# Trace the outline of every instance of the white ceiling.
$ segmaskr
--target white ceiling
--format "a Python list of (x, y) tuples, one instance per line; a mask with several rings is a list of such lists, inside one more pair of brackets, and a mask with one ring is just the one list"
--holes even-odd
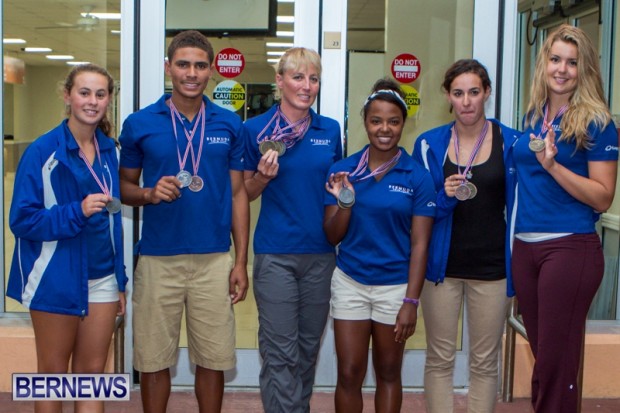
[[(97, 25), (91, 27), (80, 23), (81, 13), (90, 10), (94, 12), (120, 12), (120, 0), (4, 0), (4, 38), (21, 38), (27, 40), (27, 45), (4, 45), (4, 54), (22, 59), (29, 65), (67, 65), (61, 61), (51, 61), (45, 58), (45, 54), (35, 54), (23, 52), (22, 47), (51, 47), (54, 54), (67, 54), (75, 56), (76, 60), (95, 62), (111, 69), (118, 67), (120, 52), (120, 36), (110, 31), (120, 29), (119, 21), (99, 20)], [(384, 50), (385, 0), (348, 0), (348, 50)], [(244, 51), (247, 69), (251, 69), (253, 65), (266, 65), (266, 41), (284, 41), (280, 39), (269, 38), (237, 37), (235, 38), (210, 38), (216, 51), (226, 47), (233, 47)], [(279, 3), (279, 15), (293, 15), (292, 5), (287, 3)], [(279, 25), (278, 30), (292, 30), (290, 25)], [(329, 12), (329, 0), (324, 0), (325, 12)]]

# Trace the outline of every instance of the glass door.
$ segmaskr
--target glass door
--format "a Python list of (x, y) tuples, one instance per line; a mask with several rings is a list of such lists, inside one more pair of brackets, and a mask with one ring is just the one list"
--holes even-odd
[[(250, 12), (245, 1), (216, 0), (207, 2), (196, 0), (160, 0), (140, 9), (139, 54), (138, 106), (142, 108), (155, 101), (165, 92), (171, 90), (170, 80), (165, 78), (163, 69), (166, 49), (174, 34), (180, 30), (197, 29), (206, 34), (214, 48), (216, 67), (205, 93), (213, 102), (235, 112), (244, 120), (266, 111), (275, 101), (275, 64), (282, 53), (295, 44), (307, 44), (298, 40), (304, 38), (318, 38), (317, 25), (310, 26), (299, 22), (296, 16), (303, 15), (305, 20), (314, 18), (319, 19), (318, 4), (311, 0), (263, 0), (254, 2), (253, 7), (259, 7)], [(235, 305), (237, 350), (237, 368), (226, 372), (226, 386), (258, 386), (260, 360), (257, 348), (258, 321), (253, 293), (251, 288), (244, 302)], [(186, 338), (184, 332), (181, 339), (179, 361), (171, 373), (174, 386), (194, 386), (194, 368), (189, 361)], [(258, 200), (251, 204), (251, 231), (255, 227), (259, 204)], [(201, 19), (194, 19), (192, 15), (204, 16), (212, 12), (218, 14), (220, 18), (206, 22)], [(237, 92), (232, 99), (223, 98), (220, 92), (231, 87)], [(250, 257), (248, 265), (248, 274), (251, 282), (253, 254), (250, 241)], [(125, 238), (135, 242), (136, 237), (132, 232)], [(257, 16), (269, 19), (259, 23)]]
[[(408, 121), (402, 145), (411, 151), (415, 137), (426, 129), (446, 122), (451, 118), (440, 88), (442, 73), (449, 64), (460, 58), (473, 56), (482, 60), (488, 67), (494, 82), (497, 77), (498, 24), (487, 24), (498, 21), (499, 4), (492, 0), (471, 0), (460, 2), (388, 2), (384, 0), (334, 0), (317, 2), (313, 0), (278, 0), (278, 12), (290, 10), (281, 16), (292, 14), (294, 23), (278, 23), (278, 32), (294, 32), (294, 38), (283, 39), (280, 33), (272, 37), (244, 38), (234, 35), (210, 38), (217, 53), (227, 47), (240, 51), (246, 59), (244, 73), (231, 80), (243, 86), (247, 96), (244, 109), (239, 109), (240, 116), (250, 116), (257, 109), (250, 98), (253, 90), (267, 92), (275, 73), (265, 62), (267, 54), (274, 55), (293, 44), (314, 48), (321, 53), (324, 73), (317, 111), (338, 121), (341, 126), (346, 150), (352, 154), (366, 139), (361, 130), (360, 108), (369, 90), (377, 77), (392, 76), (392, 67), (399, 54), (412, 54), (419, 60), (420, 67), (416, 81), (405, 83), (417, 108)], [(163, 74), (164, 51), (167, 43), (164, 35), (165, 1), (159, 1), (140, 11), (140, 45), (139, 106), (143, 107), (156, 100), (164, 90), (166, 81)], [(256, 347), (256, 320), (255, 307), (250, 293), (247, 301), (235, 309), (238, 322), (237, 368), (227, 374), (227, 386), (257, 386), (260, 361)], [(408, 344), (403, 372), (406, 387), (422, 387), (424, 355), (424, 328), (422, 323)], [(316, 386), (335, 386), (336, 364), (332, 329), (329, 324), (324, 336), (317, 369)], [(186, 349), (182, 347), (180, 360), (174, 372), (173, 384), (193, 385), (192, 369), (188, 360)], [(458, 354), (455, 385), (466, 386), (467, 345), (463, 344)], [(206, 93), (210, 94), (219, 83), (225, 80), (223, 76), (215, 75)], [(486, 111), (488, 116), (498, 116), (493, 96)], [(460, 337), (467, 338), (467, 331), (461, 326)], [(374, 380), (370, 374), (366, 384), (372, 387)], [(256, 217), (257, 205), (252, 205), (252, 216)]]

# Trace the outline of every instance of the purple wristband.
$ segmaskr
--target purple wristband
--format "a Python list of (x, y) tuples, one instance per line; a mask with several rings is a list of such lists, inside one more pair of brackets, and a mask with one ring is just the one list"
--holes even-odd
[(414, 304), (416, 306), (420, 305), (419, 304), (419, 299), (412, 298), (406, 297), (403, 298), (403, 303), (407, 303)]

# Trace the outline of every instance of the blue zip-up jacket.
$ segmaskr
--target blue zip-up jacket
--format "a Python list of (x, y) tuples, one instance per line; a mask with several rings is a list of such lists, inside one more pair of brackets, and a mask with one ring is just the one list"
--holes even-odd
[[(429, 250), (427, 265), (426, 279), (436, 283), (444, 282), (451, 239), (451, 234), (453, 211), (459, 201), (454, 197), (447, 197), (444, 188), (444, 181), (443, 166), (448, 150), (453, 122), (425, 132), (419, 136), (414, 145), (413, 158), (430, 172), (437, 192), (437, 213), (434, 224)], [(506, 215), (507, 222), (506, 229), (506, 248), (505, 252), (506, 260), (507, 294), (510, 298), (515, 295), (512, 283), (511, 262), (511, 253), (514, 228), (514, 210), (517, 179), (512, 154), (513, 147), (520, 135), (518, 131), (508, 127), (494, 119), (488, 119), (500, 126), (504, 142), (504, 157), (506, 184)]]
[[(88, 221), (81, 210), (82, 192), (75, 177), (78, 173), (68, 160), (79, 157), (79, 148), (72, 136), (65, 120), (60, 125), (38, 138), (27, 148), (20, 160), (16, 173), (14, 191), (10, 212), (9, 225), (16, 239), (6, 296), (16, 299), (29, 309), (62, 314), (84, 316), (88, 314), (88, 260), (87, 241), (83, 231)], [(97, 129), (96, 133), (103, 165), (107, 165), (108, 182), (113, 183), (109, 188), (112, 195), (120, 199), (117, 152), (114, 141)], [(123, 260), (121, 213), (110, 214), (110, 232), (115, 253), (115, 273), (120, 291), (124, 291), (127, 280)]]

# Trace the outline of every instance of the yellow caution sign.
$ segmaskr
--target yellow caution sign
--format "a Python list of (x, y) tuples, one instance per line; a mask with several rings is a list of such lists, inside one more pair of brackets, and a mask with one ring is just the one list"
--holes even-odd
[(401, 85), (401, 89), (405, 95), (405, 101), (407, 105), (407, 113), (408, 117), (414, 116), (417, 112), (419, 108), (420, 104), (420, 98), (418, 92), (414, 87), (407, 85)]
[(236, 112), (244, 106), (246, 99), (246, 92), (242, 85), (232, 80), (225, 80), (218, 84), (213, 91), (212, 99), (215, 104), (226, 109)]

